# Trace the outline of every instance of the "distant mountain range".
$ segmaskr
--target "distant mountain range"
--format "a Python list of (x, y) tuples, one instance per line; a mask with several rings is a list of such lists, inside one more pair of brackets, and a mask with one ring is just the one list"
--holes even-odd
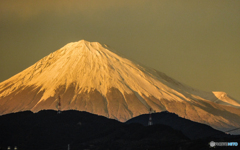
[[(156, 70), (142, 66), (118, 55), (108, 50), (109, 48), (97, 42), (89, 42), (81, 39), (81, 41), (70, 43), (58, 50), (50, 54), (28, 68), (12, 77), (0, 83), (0, 115), (29, 110), (33, 112), (37, 112), (43, 110), (56, 110), (59, 108), (62, 110), (75, 110), (84, 111), (114, 119), (123, 122), (142, 114), (146, 114), (151, 110), (158, 112), (166, 111), (174, 113), (183, 118), (208, 125), (218, 130), (225, 131), (240, 127), (240, 103), (223, 92), (206, 92), (197, 90), (181, 83)], [(233, 133), (240, 133), (238, 129)]]
[[(144, 115), (134, 118), (125, 124), (115, 120), (96, 115), (86, 112), (81, 112), (72, 110), (64, 111), (59, 114), (55, 111), (51, 110), (45, 110), (37, 113), (33, 113), (29, 111), (14, 113), (0, 116), (0, 149), (4, 150), (9, 147), (13, 149), (15, 147), (19, 150), (51, 150), (55, 149), (62, 150), (66, 150), (70, 146), (72, 150), (78, 149), (99, 150), (115, 150), (132, 149), (147, 150), (160, 149), (164, 150), (177, 149), (181, 148), (185, 150), (196, 149), (194, 150), (203, 149), (208, 149), (210, 141), (240, 141), (240, 136), (233, 136), (224, 134), (223, 132), (217, 131), (208, 126), (193, 122), (189, 123), (189, 121), (173, 114), (164, 112), (157, 114), (153, 114), (154, 121), (157, 122), (158, 119), (163, 120), (170, 117), (172, 120), (176, 120), (180, 126), (177, 130), (170, 126), (176, 126), (176, 122), (168, 122), (168, 125), (157, 124), (150, 126), (144, 126), (137, 123), (127, 124), (132, 121), (140, 119), (138, 118), (143, 118), (148, 115)], [(187, 131), (192, 132), (195, 127), (195, 131), (201, 130), (203, 136), (193, 133), (186, 134), (186, 128), (191, 129)], [(195, 140), (188, 138), (189, 135), (196, 135)], [(211, 137), (215, 134), (217, 137)], [(141, 120), (145, 122), (144, 119)]]

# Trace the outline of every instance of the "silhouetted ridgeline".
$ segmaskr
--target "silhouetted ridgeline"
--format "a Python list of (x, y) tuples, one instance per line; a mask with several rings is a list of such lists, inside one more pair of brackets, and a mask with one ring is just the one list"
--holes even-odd
[[(151, 126), (144, 126), (137, 123), (129, 124), (125, 124), (112, 119), (110, 119), (85, 112), (73, 111), (74, 110), (64, 111), (60, 114), (52, 110), (45, 110), (37, 113), (33, 113), (28, 111), (10, 114), (0, 116), (0, 149), (5, 150), (10, 146), (11, 150), (15, 147), (19, 150), (67, 150), (69, 145), (71, 150), (79, 150), (83, 149), (98, 150), (105, 150), (109, 149), (113, 150), (134, 149), (147, 150), (164, 149), (168, 150), (173, 149), (179, 149), (180, 147), (183, 149), (208, 149), (210, 140), (215, 140), (217, 138), (196, 140), (191, 140), (180, 131), (176, 130), (169, 126), (158, 124)], [(235, 136), (217, 139), (220, 140), (228, 140), (232, 141), (234, 138), (239, 140), (240, 138)], [(157, 122), (154, 114), (153, 113), (154, 122)], [(163, 117), (167, 113), (162, 113)], [(155, 114), (160, 116), (161, 114)]]
[[(195, 122), (184, 118), (182, 118), (177, 115), (176, 114), (165, 111), (165, 112), (151, 114), (152, 116), (153, 124), (160, 124), (169, 126), (184, 133), (188, 138), (193, 139), (197, 139), (211, 137), (222, 137), (220, 138), (226, 137), (230, 137), (229, 135), (224, 133), (224, 132), (216, 130), (209, 126), (204, 124)], [(135, 123), (139, 123), (145, 126), (149, 125), (147, 124), (149, 119), (149, 114), (144, 114), (139, 116), (138, 116), (127, 121), (126, 123), (128, 124)]]

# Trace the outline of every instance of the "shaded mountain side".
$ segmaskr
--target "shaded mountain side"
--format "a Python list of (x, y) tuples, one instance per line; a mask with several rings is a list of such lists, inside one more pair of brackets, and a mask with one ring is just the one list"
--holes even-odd
[(16, 146), (18, 150), (55, 150), (53, 149), (62, 150), (66, 150), (69, 144), (72, 150), (86, 149), (93, 150), (122, 150), (129, 149), (150, 150), (161, 149), (165, 150), (178, 149), (181, 147), (183, 149), (189, 150), (193, 148), (196, 150), (209, 148), (209, 142), (212, 140), (232, 140), (240, 139), (240, 137), (232, 136), (225, 138), (218, 138), (195, 140), (191, 140), (185, 136), (182, 132), (176, 130), (169, 126), (158, 124), (151, 126), (144, 126), (140, 124), (132, 123), (134, 124), (125, 124), (115, 120), (92, 114), (85, 112), (81, 112), (72, 110), (64, 111), (60, 114), (52, 110), (45, 110), (37, 113), (33, 113), (29, 111), (21, 112), (0, 116), (0, 150), (6, 150), (9, 145), (12, 148)]
[(102, 147), (109, 146), (108, 142), (120, 140), (124, 143), (134, 140), (138, 146), (138, 140), (151, 139), (158, 139), (158, 141), (171, 141), (176, 142), (184, 140), (189, 140), (180, 132), (175, 130), (170, 127), (161, 125), (150, 128), (145, 127), (139, 124), (135, 125), (126, 125), (122, 123), (115, 120), (92, 114), (85, 112), (73, 111), (75, 110), (64, 111), (60, 114), (57, 114), (57, 112), (52, 110), (45, 110), (37, 113), (33, 113), (29, 111), (21, 112), (12, 114), (4, 115), (0, 117), (0, 147), (17, 146), (19, 150), (24, 149), (40, 149), (57, 148), (66, 147), (69, 143), (73, 147), (78, 148), (91, 145), (92, 142), (96, 145), (108, 144)]
[[(180, 131), (189, 138), (192, 139), (197, 139), (211, 137), (230, 137), (230, 135), (224, 133), (224, 132), (216, 130), (209, 126), (204, 124), (199, 123), (183, 118), (182, 118), (177, 115), (176, 114), (165, 111), (165, 112), (151, 114), (153, 123), (154, 125), (158, 124), (165, 125), (169, 126), (175, 129)], [(148, 124), (149, 118), (149, 114), (144, 114), (139, 116), (138, 116), (127, 121), (126, 124), (137, 123), (147, 126)]]

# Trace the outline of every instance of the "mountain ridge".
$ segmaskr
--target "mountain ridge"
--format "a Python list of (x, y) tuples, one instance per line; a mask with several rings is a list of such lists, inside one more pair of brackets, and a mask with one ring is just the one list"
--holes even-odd
[[(193, 140), (193, 139), (197, 139), (213, 137), (219, 137), (217, 138), (224, 137), (229, 137), (229, 135), (225, 133), (212, 128), (212, 127), (209, 126), (204, 124), (195, 122), (184, 118), (179, 117), (177, 114), (168, 112), (166, 111), (162, 111), (164, 112), (156, 113), (152, 113), (151, 115), (152, 119), (152, 123), (153, 125), (158, 124), (166, 125), (172, 127), (172, 128), (180, 131), (189, 138)], [(126, 124), (137, 123), (141, 124), (145, 126), (148, 126), (149, 116), (149, 114), (142, 114), (142, 115), (129, 119), (126, 123), (125, 121)]]
[(195, 89), (181, 83), (163, 73), (147, 67), (143, 67), (125, 58), (119, 56), (109, 50), (104, 46), (97, 42), (82, 41), (70, 43), (45, 57), (26, 69), (12, 77), (0, 83), (0, 114), (29, 110), (36, 112), (45, 109), (49, 109), (58, 110), (58, 97), (61, 97), (61, 110), (67, 110), (71, 109), (85, 111), (115, 119), (124, 122), (131, 118), (139, 115), (148, 113), (150, 109), (157, 112), (166, 111), (173, 112), (184, 118), (209, 125), (215, 128), (223, 131), (230, 128), (240, 127), (240, 103), (223, 93), (206, 92)]

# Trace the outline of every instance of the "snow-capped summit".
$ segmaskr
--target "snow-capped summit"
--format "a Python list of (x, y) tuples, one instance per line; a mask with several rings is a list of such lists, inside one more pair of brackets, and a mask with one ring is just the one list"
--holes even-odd
[(207, 124), (217, 129), (226, 130), (231, 128), (240, 127), (240, 103), (228, 96), (223, 92), (205, 92), (197, 90), (181, 83), (156, 70), (141, 66), (125, 58), (119, 56), (112, 52), (106, 47), (97, 42), (89, 42), (81, 39), (81, 41), (69, 43), (60, 49), (50, 54), (23, 71), (5, 81), (0, 84), (0, 114), (4, 114), (21, 111), (28, 110), (35, 112), (45, 109), (57, 109), (58, 101), (58, 97), (61, 97), (61, 106), (62, 110), (67, 110), (71, 109), (84, 111), (116, 119), (123, 122), (135, 116), (149, 112), (150, 108), (157, 112), (166, 111), (173, 112), (182, 117), (198, 122)]

